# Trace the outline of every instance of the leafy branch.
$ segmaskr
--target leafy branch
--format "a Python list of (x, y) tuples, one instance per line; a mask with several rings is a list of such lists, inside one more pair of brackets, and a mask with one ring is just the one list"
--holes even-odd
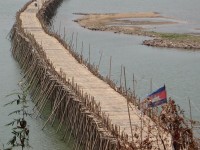
[(27, 126), (27, 122), (25, 117), (30, 116), (31, 116), (31, 112), (30, 114), (27, 109), (28, 109), (29, 106), (27, 106), (28, 96), (28, 91), (29, 87), (27, 87), (22, 83), (18, 85), (20, 85), (21, 92), (18, 92), (12, 93), (6, 96), (7, 97), (13, 96), (14, 95), (18, 97), (4, 105), (5, 106), (11, 105), (16, 103), (16, 105), (20, 105), (21, 107), (21, 108), (12, 112), (8, 114), (8, 116), (12, 115), (17, 114), (20, 116), (4, 126), (13, 126), (12, 131), (13, 137), (8, 141), (7, 145), (11, 145), (11, 147), (6, 149), (3, 148), (3, 150), (12, 150), (12, 148), (17, 147), (21, 147), (22, 150), (26, 147), (30, 147), (29, 142), (29, 130)]

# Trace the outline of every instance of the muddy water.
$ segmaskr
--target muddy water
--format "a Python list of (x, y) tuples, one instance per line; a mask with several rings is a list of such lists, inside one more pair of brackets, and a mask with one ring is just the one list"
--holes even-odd
[[(18, 1), (10, 0), (5, 1), (1, 0), (0, 3), (0, 46), (1, 44), (0, 53), (0, 109), (0, 149), (2, 148), (2, 144), (6, 145), (7, 142), (12, 138), (11, 129), (3, 125), (8, 124), (15, 116), (8, 116), (9, 113), (17, 109), (16, 105), (12, 105), (5, 108), (3, 105), (9, 101), (7, 100), (14, 100), (11, 98), (5, 98), (6, 95), (11, 93), (18, 89), (17, 83), (19, 82), (22, 77), (20, 73), (21, 71), (16, 61), (12, 58), (10, 48), (11, 46), (9, 41), (6, 37), (15, 21), (15, 15), (18, 10), (28, 1), (26, 0), (16, 0)], [(34, 117), (28, 119), (28, 121), (30, 132), (30, 144), (34, 150), (68, 150), (73, 149), (69, 146), (74, 143), (67, 145), (61, 140), (62, 136), (55, 134), (55, 128), (47, 127), (43, 132), (41, 129), (43, 125), (46, 118), (40, 119), (35, 119)], [(29, 102), (30, 111), (34, 104)]]
[(150, 84), (151, 78), (153, 83), (152, 89), (154, 90), (164, 85), (165, 84), (167, 88), (168, 96), (174, 98), (176, 101), (186, 112), (188, 115), (189, 109), (188, 98), (191, 99), (193, 115), (194, 118), (200, 120), (200, 75), (200, 52), (196, 51), (189, 51), (177, 49), (158, 48), (148, 47), (141, 44), (143, 40), (148, 39), (148, 37), (123, 35), (121, 34), (116, 34), (109, 32), (90, 31), (81, 27), (72, 21), (78, 17), (72, 13), (109, 13), (132, 12), (146, 12), (151, 11), (160, 13), (161, 15), (178, 21), (178, 25), (152, 26), (152, 30), (157, 29), (155, 30), (166, 32), (189, 33), (200, 33), (196, 28), (200, 27), (200, 8), (199, 10), (200, 0), (189, 1), (191, 0), (166, 0), (162, 1), (154, 0), (148, 1), (150, 0), (117, 0), (113, 1), (103, 0), (97, 0), (93, 1), (87, 0), (83, 1), (79, 0), (65, 0), (61, 7), (59, 8), (53, 23), (53, 28), (61, 34), (63, 35), (64, 25), (68, 35), (68, 41), (70, 41), (72, 33), (74, 33), (74, 47), (76, 47), (75, 38), (77, 34), (77, 51), (81, 52), (81, 43), (84, 42), (84, 50), (83, 52), (86, 59), (88, 58), (88, 51), (89, 43), (91, 46), (91, 53), (92, 61), (97, 65), (101, 54), (99, 53), (103, 52), (103, 57), (100, 66), (100, 71), (103, 75), (107, 75), (109, 72), (109, 60), (112, 55), (112, 78), (115, 82), (119, 83), (121, 65), (126, 65), (128, 85), (132, 90), (132, 77), (134, 72), (136, 83), (136, 93), (142, 100), (151, 90)]

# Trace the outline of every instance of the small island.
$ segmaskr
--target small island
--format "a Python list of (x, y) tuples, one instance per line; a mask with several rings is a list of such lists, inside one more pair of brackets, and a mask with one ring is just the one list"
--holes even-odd
[(179, 20), (172, 20), (171, 18), (162, 16), (159, 13), (155, 12), (138, 12), (134, 13), (112, 13), (100, 14), (94, 13), (90, 14), (80, 13), (74, 13), (77, 15), (83, 15), (84, 17), (74, 20), (76, 22), (81, 26), (88, 29), (92, 30), (105, 31), (110, 31), (116, 33), (120, 33), (134, 35), (138, 35), (152, 37), (152, 39), (143, 41), (143, 44), (149, 46), (161, 47), (174, 48), (178, 48), (194, 50), (200, 50), (200, 35), (196, 34), (192, 34), (168, 33), (164, 33), (153, 31), (147, 30), (149, 29), (144, 27), (144, 26), (177, 24)]

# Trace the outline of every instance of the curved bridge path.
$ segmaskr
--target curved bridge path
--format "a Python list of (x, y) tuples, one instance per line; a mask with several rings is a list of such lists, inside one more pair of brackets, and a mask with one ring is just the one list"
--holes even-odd
[[(72, 79), (74, 76), (74, 81), (82, 88), (84, 92), (86, 92), (94, 97), (96, 102), (100, 102), (102, 110), (108, 114), (113, 124), (119, 125), (121, 129), (131, 137), (131, 129), (130, 127), (127, 106), (127, 102), (125, 98), (117, 92), (111, 88), (108, 84), (104, 82), (97, 77), (92, 74), (86, 67), (76, 61), (74, 57), (53, 37), (45, 33), (42, 28), (41, 24), (36, 16), (38, 10), (42, 5), (43, 0), (37, 0), (38, 7), (34, 7), (34, 2), (29, 5), (25, 11), (21, 13), (20, 18), (22, 21), (22, 26), (26, 32), (31, 33), (35, 38), (40, 45), (42, 42), (42, 46), (48, 58), (50, 59), (57, 71), (60, 71), (60, 68), (62, 68), (62, 71), (66, 74), (67, 78)], [(132, 123), (133, 127), (136, 125), (140, 126), (141, 123), (139, 115), (139, 111), (134, 105), (130, 104), (132, 107), (130, 110)], [(144, 117), (145, 121), (148, 117)]]

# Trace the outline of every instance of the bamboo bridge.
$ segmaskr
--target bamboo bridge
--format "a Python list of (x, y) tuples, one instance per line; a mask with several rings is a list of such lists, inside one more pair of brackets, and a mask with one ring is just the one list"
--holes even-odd
[[(71, 79), (73, 78), (75, 83), (77, 83), (80, 87), (80, 89), (94, 97), (96, 102), (101, 104), (101, 110), (109, 114), (110, 119), (111, 119), (113, 124), (119, 125), (121, 129), (131, 137), (130, 127), (127, 109), (127, 100), (121, 95), (113, 89), (106, 83), (94, 75), (83, 65), (76, 61), (76, 59), (60, 44), (58, 40), (44, 32), (40, 23), (36, 16), (38, 8), (34, 6), (33, 2), (21, 15), (20, 17), (22, 21), (22, 26), (25, 30), (27, 32), (31, 33), (35, 38), (37, 43), (41, 44), (45, 52), (48, 59), (50, 59), (57, 72), (59, 72), (61, 68), (64, 74), (66, 74), (67, 78)], [(134, 124), (140, 124), (140, 118), (136, 115), (140, 112), (132, 105), (133, 110), (131, 112), (131, 118)], [(39, 2), (39, 7), (41, 4)], [(40, 2), (42, 1), (37, 1)]]
[[(63, 127), (65, 131), (69, 129), (74, 138), (76, 139), (78, 144), (73, 149), (80, 149), (79, 144), (84, 145), (84, 149), (134, 149), (130, 144), (134, 142), (138, 145), (146, 138), (150, 125), (152, 128), (152, 133), (155, 136), (151, 139), (158, 139), (156, 143), (152, 145), (154, 149), (171, 149), (171, 137), (159, 127), (158, 128), (148, 116), (142, 115), (136, 104), (136, 98), (131, 96), (132, 102), (129, 102), (127, 95), (124, 95), (107, 83), (100, 77), (93, 72), (92, 73), (90, 64), (88, 66), (79, 59), (79, 61), (75, 58), (79, 57), (72, 53), (69, 46), (61, 40), (59, 40), (59, 36), (52, 33), (47, 29), (42, 21), (46, 19), (43, 15), (47, 12), (54, 11), (50, 9), (54, 7), (59, 0), (34, 0), (26, 4), (18, 13), (16, 23), (13, 27), (11, 35), (12, 47), (12, 51), (14, 56), (20, 63), (30, 86), (33, 99), (36, 103), (39, 113), (41, 113), (47, 104), (51, 104), (52, 111), (44, 126), (45, 127), (49, 122), (53, 123), (56, 118), (59, 120), (58, 132)], [(149, 149), (145, 147), (141, 149)]]

